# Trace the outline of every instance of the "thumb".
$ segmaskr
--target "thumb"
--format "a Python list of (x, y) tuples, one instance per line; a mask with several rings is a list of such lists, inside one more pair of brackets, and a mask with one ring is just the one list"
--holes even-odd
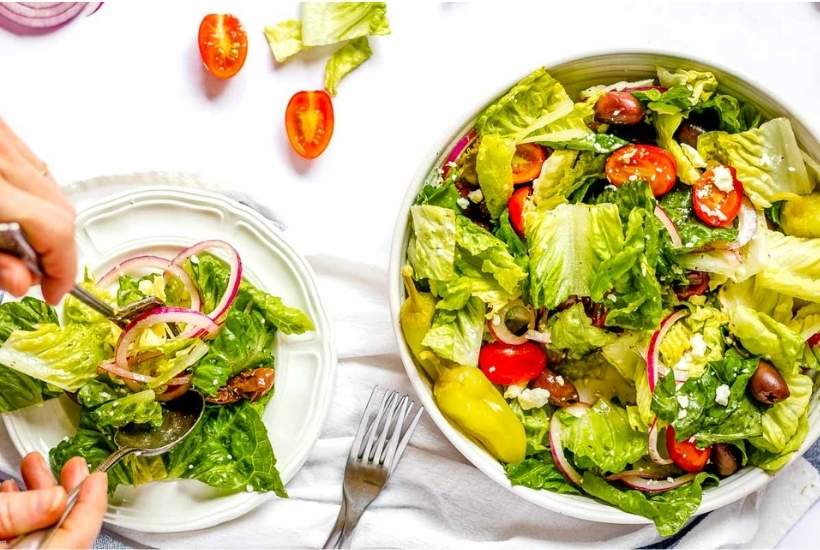
[(67, 496), (65, 491), (60, 485), (49, 488), (22, 492), (4, 493), (0, 494), (0, 540), (13, 538), (54, 524), (58, 520), (66, 505)]

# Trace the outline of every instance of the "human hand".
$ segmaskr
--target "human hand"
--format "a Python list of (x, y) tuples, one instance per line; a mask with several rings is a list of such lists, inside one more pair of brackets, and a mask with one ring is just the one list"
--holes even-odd
[(89, 471), (84, 459), (80, 457), (71, 458), (62, 469), (59, 486), (42, 456), (35, 452), (27, 455), (21, 463), (21, 473), (27, 489), (23, 492), (13, 479), (0, 483), (0, 548), (4, 548), (2, 540), (10, 540), (30, 532), (49, 527), (57, 522), (65, 509), (68, 492), (84, 481), (76, 504), (70, 514), (54, 535), (49, 544), (50, 548), (90, 548), (99, 532), (107, 506), (107, 476), (101, 472), (89, 476)]
[(37, 158), (0, 118), (0, 222), (19, 222), (24, 231), (27, 239), (40, 256), (44, 273), (42, 282), (28, 270), (23, 262), (8, 254), (0, 254), (0, 288), (20, 297), (35, 283), (41, 282), (44, 299), (54, 306), (74, 284), (77, 260), (74, 239), (74, 208), (49, 173), (45, 163)]

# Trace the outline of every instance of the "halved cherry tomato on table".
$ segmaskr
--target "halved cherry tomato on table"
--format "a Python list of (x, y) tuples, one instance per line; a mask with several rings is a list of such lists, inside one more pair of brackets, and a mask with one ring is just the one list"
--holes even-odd
[(300, 156), (309, 159), (319, 156), (327, 147), (332, 136), (334, 127), (334, 113), (330, 95), (322, 89), (318, 91), (302, 91), (295, 94), (290, 100), (287, 107), (285, 117), (286, 132), (291, 145)]
[(248, 44), (247, 35), (241, 23), (235, 16), (228, 14), (209, 14), (204, 17), (199, 27), (198, 38), (199, 51), (204, 64), (210, 73), (219, 78), (226, 79), (235, 75), (242, 67), (246, 59)]
[(671, 425), (666, 428), (666, 443), (669, 456), (677, 466), (686, 471), (692, 473), (696, 473), (703, 470), (711, 454), (711, 447), (701, 449), (697, 447), (692, 438), (682, 441), (676, 441), (674, 428)]
[(668, 193), (674, 186), (676, 181), (676, 166), (674, 158), (668, 151), (655, 146), (639, 144), (625, 146), (617, 150), (610, 155), (606, 162), (605, 170), (608, 181), (614, 185), (619, 186), (629, 181), (643, 180), (649, 184), (655, 197)]
[(542, 166), (547, 157), (545, 150), (540, 145), (532, 143), (524, 143), (516, 146), (516, 150), (512, 161), (513, 183), (518, 184), (528, 182), (533, 180), (539, 176)]
[(500, 341), (496, 341), (491, 343), (487, 343), (482, 346), (479, 356), (479, 366), (484, 374), (492, 383), (505, 385), (525, 383), (535, 378), (547, 367), (547, 356), (543, 347), (530, 341), (517, 345), (506, 344)]
[(523, 220), (523, 210), (527, 199), (532, 193), (532, 185), (527, 185), (520, 187), (514, 191), (508, 202), (508, 212), (511, 225), (521, 238), (525, 238), (525, 230)]
[[(715, 166), (705, 171), (693, 186), (692, 193), (693, 209), (698, 218), (706, 224), (715, 227), (726, 227), (731, 226), (740, 209), (742, 203), (744, 192), (743, 186), (736, 176), (736, 172), (733, 167)], [(718, 187), (715, 182), (716, 172), (726, 170), (731, 176), (731, 190), (727, 191)], [(727, 174), (723, 171), (723, 177)]]

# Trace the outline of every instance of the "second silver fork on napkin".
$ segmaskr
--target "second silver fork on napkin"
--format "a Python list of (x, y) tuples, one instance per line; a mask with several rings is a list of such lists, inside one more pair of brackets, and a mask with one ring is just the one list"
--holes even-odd
[(405, 395), (394, 391), (385, 390), (377, 386), (371, 394), (362, 417), (347, 460), (344, 477), (341, 507), (336, 523), (323, 548), (348, 548), (350, 537), (361, 516), (381, 491), (398, 463), (424, 410), (420, 405), (414, 414), (415, 402)]

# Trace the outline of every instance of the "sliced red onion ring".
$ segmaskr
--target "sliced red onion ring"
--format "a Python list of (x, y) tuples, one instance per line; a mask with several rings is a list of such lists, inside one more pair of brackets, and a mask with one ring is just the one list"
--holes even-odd
[(107, 272), (97, 281), (97, 285), (104, 288), (110, 286), (122, 275), (136, 270), (145, 269), (155, 269), (163, 271), (166, 277), (170, 274), (176, 276), (181, 282), (190, 296), (191, 304), (191, 309), (199, 311), (201, 304), (200, 296), (197, 288), (188, 274), (183, 268), (162, 257), (151, 255), (140, 255), (125, 260), (116, 265)]
[(633, 478), (638, 477), (648, 479), (664, 479), (668, 476), (663, 474), (649, 470), (641, 469), (635, 470), (626, 470), (619, 473), (607, 475), (604, 479), (611, 481), (621, 480), (627, 478)]
[(654, 212), (656, 216), (664, 226), (669, 234), (674, 248), (679, 248), (683, 246), (682, 240), (678, 231), (671, 219), (668, 215), (660, 206), (656, 205)]
[(659, 373), (659, 368), (664, 367), (659, 358), (659, 350), (661, 342), (668, 331), (674, 323), (688, 315), (688, 310), (682, 309), (672, 313), (663, 320), (658, 330), (655, 331), (651, 337), (647, 351), (647, 374), (650, 391), (654, 392), (655, 386), (657, 382)]
[(204, 314), (190, 309), (173, 307), (158, 307), (146, 312), (132, 320), (121, 334), (115, 350), (115, 364), (122, 369), (128, 369), (127, 353), (129, 345), (136, 339), (142, 330), (161, 323), (184, 323), (188, 326), (181, 337), (190, 330), (204, 331), (206, 336), (214, 333), (220, 328), (214, 321)]
[(648, 434), (648, 449), (651, 460), (655, 463), (661, 465), (666, 465), (674, 463), (670, 458), (664, 458), (660, 453), (658, 446), (658, 435), (659, 430), (657, 424), (657, 418), (655, 418), (650, 427)]
[(808, 345), (813, 348), (816, 347), (820, 346), (820, 332), (818, 332), (808, 337), (807, 342)]
[(748, 244), (757, 232), (758, 226), (757, 211), (747, 197), (744, 197), (739, 213), (738, 222), (738, 236), (737, 240), (729, 244), (727, 248), (733, 250), (739, 249)]
[[(487, 325), (490, 331), (495, 337), (497, 339), (509, 345), (519, 345), (525, 343), (528, 339), (524, 336), (520, 336), (516, 335), (509, 330), (503, 319), (499, 319), (496, 318), (488, 320)], [(496, 323), (496, 319), (499, 321)]]
[(187, 259), (201, 252), (212, 249), (220, 249), (227, 253), (229, 257), (228, 262), (230, 269), (230, 273), (225, 293), (211, 312), (206, 314), (216, 322), (221, 322), (235, 299), (238, 293), (242, 278), (242, 274), (243, 268), (241, 259), (235, 248), (225, 241), (219, 240), (208, 240), (203, 241), (183, 250), (172, 260), (172, 264), (179, 266)]
[(104, 362), (99, 367), (99, 368), (126, 380), (143, 383), (148, 383), (154, 379), (154, 377), (134, 372), (125, 368), (120, 367), (113, 362)]
[(450, 169), (450, 163), (455, 163), (464, 151), (477, 137), (477, 132), (474, 128), (469, 131), (457, 141), (455, 145), (446, 158), (442, 167), (443, 175), (446, 177)]
[(86, 3), (38, 3), (0, 2), (0, 17), (23, 29), (27, 29), (35, 31), (43, 31), (61, 26), (79, 15), (86, 8)]
[(176, 399), (180, 397), (189, 391), (191, 384), (189, 383), (185, 383), (178, 386), (169, 386), (164, 392), (159, 394), (155, 396), (156, 401), (164, 402), (169, 401)]
[[(582, 481), (582, 477), (569, 462), (566, 458), (564, 453), (561, 435), (562, 430), (562, 426), (557, 414), (553, 414), (550, 422), (549, 439), (553, 460), (558, 468), (567, 479), (577, 485), (581, 485)], [(586, 413), (589, 406), (583, 403), (576, 403), (562, 409), (577, 417), (583, 416)]]
[(655, 493), (664, 492), (685, 485), (694, 479), (695, 474), (690, 473), (671, 479), (661, 479), (647, 478), (635, 476), (628, 476), (621, 479), (623, 483), (632, 488), (649, 493)]

